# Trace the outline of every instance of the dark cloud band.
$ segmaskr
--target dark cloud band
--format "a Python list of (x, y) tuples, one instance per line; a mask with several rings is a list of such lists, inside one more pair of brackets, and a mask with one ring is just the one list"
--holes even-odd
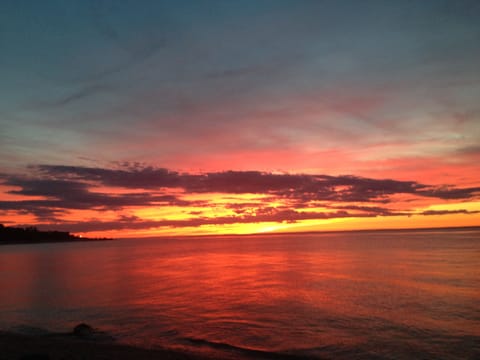
[[(116, 169), (57, 165), (30, 166), (31, 176), (2, 175), (4, 185), (15, 187), (8, 192), (13, 195), (39, 197), (35, 199), (0, 201), (0, 210), (34, 214), (40, 222), (56, 222), (63, 226), (78, 227), (73, 223), (59, 221), (58, 216), (74, 210), (90, 209), (99, 211), (127, 209), (131, 207), (161, 207), (176, 206), (185, 208), (198, 206), (214, 208), (218, 206), (213, 200), (191, 201), (187, 196), (194, 194), (231, 194), (232, 202), (223, 206), (233, 211), (234, 216), (204, 217), (201, 212), (188, 212), (193, 217), (180, 220), (164, 220), (154, 221), (128, 217), (112, 222), (90, 221), (82, 222), (85, 228), (71, 231), (84, 231), (122, 229), (127, 227), (131, 229), (157, 227), (185, 227), (242, 223), (279, 222), (291, 222), (337, 218), (412, 215), (414, 211), (394, 211), (384, 206), (392, 201), (392, 196), (400, 194), (446, 200), (470, 200), (479, 198), (480, 187), (459, 188), (451, 186), (433, 186), (412, 181), (401, 181), (390, 179), (374, 179), (352, 176), (338, 176), (303, 174), (278, 174), (254, 171), (233, 171), (202, 173), (182, 173), (162, 168), (147, 167), (137, 164), (125, 164)], [(242, 194), (267, 195), (265, 201), (243, 203), (235, 201), (235, 196)], [(419, 215), (470, 214), (466, 209), (444, 211), (424, 211)], [(101, 192), (100, 187), (111, 187), (122, 188), (121, 192)], [(275, 207), (270, 206), (273, 200), (282, 204)], [(328, 209), (322, 212), (314, 209), (320, 207)]]

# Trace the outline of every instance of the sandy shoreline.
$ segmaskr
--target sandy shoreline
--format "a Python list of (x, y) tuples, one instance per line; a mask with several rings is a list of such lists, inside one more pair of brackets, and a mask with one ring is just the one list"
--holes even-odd
[(202, 355), (164, 349), (149, 350), (121, 344), (113, 342), (104, 342), (80, 339), (73, 336), (61, 335), (45, 335), (35, 336), (12, 333), (0, 331), (0, 360), (104, 360), (109, 359), (128, 360), (132, 359), (145, 360), (162, 359), (181, 360), (208, 360), (219, 359), (219, 357)]

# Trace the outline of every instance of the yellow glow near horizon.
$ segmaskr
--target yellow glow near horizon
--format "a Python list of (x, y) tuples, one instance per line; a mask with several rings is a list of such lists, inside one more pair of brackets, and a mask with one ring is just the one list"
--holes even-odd
[(464, 202), (462, 203), (448, 203), (432, 204), (425, 207), (422, 211), (426, 211), (430, 210), (437, 211), (442, 211), (444, 210), (448, 211), (452, 211), (456, 210), (460, 208), (463, 210), (470, 211), (479, 211), (480, 209), (480, 202)]
[(219, 225), (204, 225), (196, 227), (188, 227), (176, 228), (172, 227), (137, 230), (105, 231), (99, 232), (79, 233), (85, 236), (94, 237), (137, 237), (172, 236), (211, 235), (227, 235), (242, 234), (294, 232), (327, 231), (369, 230), (382, 229), (394, 229), (448, 227), (477, 226), (480, 224), (480, 214), (467, 215), (465, 214), (453, 214), (446, 217), (445, 215), (431, 215), (427, 216), (421, 215), (386, 217), (364, 218), (341, 218), (321, 220), (304, 220), (293, 223), (280, 223), (274, 222), (252, 223), (243, 223)]
[[(187, 204), (172, 205), (161, 203), (157, 206), (139, 207), (131, 206), (118, 209), (99, 208), (67, 210), (61, 208), (56, 216), (58, 221), (51, 224), (50, 230), (61, 224), (63, 229), (68, 229), (68, 223), (86, 224), (86, 231), (75, 233), (87, 237), (113, 237), (117, 238), (130, 237), (240, 234), (318, 231), (332, 231), (374, 229), (471, 226), (480, 226), (480, 201), (445, 200), (415, 196), (411, 194), (397, 194), (389, 196), (389, 203), (382, 205), (371, 202), (340, 202), (312, 201), (302, 206), (287, 197), (278, 197), (268, 194), (232, 194), (214, 193), (186, 194), (178, 192), (174, 195)], [(27, 224), (35, 225), (38, 221), (32, 214), (26, 215), (22, 211), (11, 210), (0, 212), (7, 221), (2, 221), (7, 226)], [(365, 211), (379, 206), (395, 213), (407, 212), (411, 215), (365, 217)], [(319, 213), (319, 217), (338, 211), (347, 211), (351, 216), (326, 219), (310, 219), (293, 221), (298, 217), (306, 216), (310, 213)], [(118, 223), (118, 230), (95, 231), (109, 221), (113, 228)], [(284, 220), (280, 215), (277, 223), (275, 214), (281, 214), (285, 210)], [(117, 190), (119, 194), (124, 193), (122, 189), (113, 189), (114, 197)], [(18, 195), (12, 194), (11, 197), (18, 199)], [(32, 200), (29, 196), (21, 199)], [(101, 192), (109, 190), (97, 188)], [(13, 188), (3, 187), (9, 191)]]

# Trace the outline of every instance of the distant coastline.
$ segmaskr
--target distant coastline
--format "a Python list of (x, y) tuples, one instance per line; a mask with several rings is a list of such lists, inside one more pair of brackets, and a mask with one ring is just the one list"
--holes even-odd
[(92, 238), (74, 235), (69, 232), (57, 231), (43, 231), (39, 230), (35, 227), (7, 227), (0, 223), (0, 245), (23, 244), (57, 243), (68, 242), (83, 242), (136, 239), (164, 239), (179, 238), (177, 239), (190, 238), (234, 237), (280, 236), (291, 235), (306, 235), (338, 233), (392, 232), (433, 231), (480, 231), (480, 226), (437, 227), (413, 228), (391, 228), (369, 229), (328, 230), (320, 231), (297, 231), (250, 233), (246, 234), (228, 234), (166, 235), (117, 238)]
[(449, 227), (434, 227), (412, 228), (390, 228), (368, 229), (329, 230), (301, 231), (275, 231), (269, 232), (247, 233), (240, 234), (236, 233), (215, 234), (169, 235), (146, 236), (136, 237), (125, 237), (115, 238), (118, 240), (141, 239), (170, 239), (174, 238), (179, 239), (200, 238), (214, 238), (235, 237), (246, 238), (250, 237), (269, 236), (275, 237), (276, 236), (301, 235), (332, 234), (366, 233), (401, 232), (412, 232), (443, 231), (480, 231), (480, 226), (451, 226)]
[(110, 238), (88, 238), (74, 235), (68, 232), (54, 231), (41, 231), (34, 227), (7, 227), (0, 223), (0, 245), (23, 244), (52, 243), (67, 242), (99, 241), (114, 240)]

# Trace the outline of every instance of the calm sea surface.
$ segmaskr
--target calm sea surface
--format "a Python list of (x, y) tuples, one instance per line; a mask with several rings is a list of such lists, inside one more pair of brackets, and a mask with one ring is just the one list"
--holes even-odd
[(147, 240), (122, 240), (106, 242), (0, 246), (0, 329), (26, 332), (38, 327), (54, 331), (67, 331), (80, 322), (85, 322), (111, 333), (118, 341), (148, 347), (164, 346), (202, 352), (222, 352), (237, 357), (305, 357), (327, 359), (404, 359), (417, 358), (440, 359), (480, 359), (480, 230), (460, 230), (456, 231), (363, 232), (318, 234)]

